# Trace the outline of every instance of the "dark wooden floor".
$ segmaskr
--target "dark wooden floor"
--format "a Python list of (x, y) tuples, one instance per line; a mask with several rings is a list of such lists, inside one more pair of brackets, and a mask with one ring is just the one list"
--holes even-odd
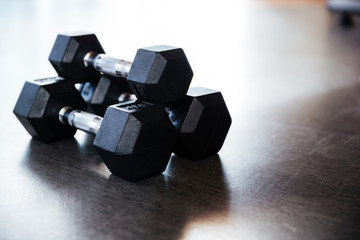
[[(0, 239), (360, 239), (360, 94), (358, 81), (360, 70), (360, 21), (353, 28), (343, 29), (336, 24), (336, 16), (329, 15), (322, 1), (249, 1), (253, 3), (227, 2), (206, 2), (183, 1), (176, 3), (157, 1), (49, 1), (27, 1), (15, 0), (0, 3), (0, 100), (1, 104), (0, 171)], [(49, 144), (44, 144), (31, 139), (11, 112), (25, 80), (56, 75), (46, 60), (57, 33), (76, 30), (95, 31), (108, 54), (132, 60), (137, 48), (157, 44), (183, 46), (195, 73), (192, 85), (209, 87), (222, 91), (234, 120), (226, 141), (219, 155), (193, 162), (174, 156), (164, 174), (136, 183), (131, 183), (111, 175), (92, 146), (93, 137), (79, 132), (74, 138)]]

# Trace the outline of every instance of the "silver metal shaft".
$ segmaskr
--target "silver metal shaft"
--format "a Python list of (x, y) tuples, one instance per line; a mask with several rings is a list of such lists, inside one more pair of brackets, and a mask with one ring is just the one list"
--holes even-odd
[(70, 107), (63, 107), (59, 112), (59, 118), (60, 122), (66, 125), (79, 129), (88, 133), (96, 135), (99, 129), (102, 122), (103, 118), (91, 113), (86, 112), (79, 110), (74, 110)]
[(126, 93), (123, 93), (119, 96), (118, 101), (120, 103), (131, 101), (133, 101), (137, 99), (135, 95), (130, 93), (124, 92)]
[(127, 78), (129, 72), (132, 64), (132, 62), (121, 59), (114, 58), (106, 55), (107, 54), (98, 54), (94, 52), (89, 52), (84, 58), (84, 64), (86, 67), (91, 66), (98, 71), (99, 71), (105, 74), (117, 77), (122, 77)]

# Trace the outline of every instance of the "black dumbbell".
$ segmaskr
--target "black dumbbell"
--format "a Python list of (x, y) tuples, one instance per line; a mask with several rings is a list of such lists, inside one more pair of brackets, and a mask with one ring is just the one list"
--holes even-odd
[(217, 153), (222, 147), (232, 122), (231, 117), (221, 92), (214, 90), (201, 87), (194, 87), (189, 89), (185, 101), (179, 104), (173, 106), (166, 109), (171, 120), (177, 131), (177, 140), (173, 150), (173, 153), (191, 160), (196, 160)]
[(87, 108), (85, 103), (71, 81), (58, 77), (27, 81), (24, 86), (14, 109), (14, 113), (26, 129), (34, 138), (47, 142), (68, 137), (72, 137), (77, 129), (90, 133), (95, 134), (94, 144), (99, 154), (110, 171), (114, 174), (130, 181), (136, 181), (163, 172), (169, 160), (175, 140), (175, 131), (167, 115), (162, 106), (136, 101), (109, 106), (103, 118), (80, 110)]
[(183, 50), (179, 48), (167, 46), (157, 46), (139, 49), (133, 62), (110, 57), (106, 55), (95, 34), (59, 34), (56, 39), (55, 43), (49, 57), (51, 63), (59, 75), (66, 78), (71, 79), (75, 82), (83, 82), (100, 78), (100, 73), (120, 78), (123, 82), (127, 77), (127, 82), (132, 91), (139, 100), (155, 103), (164, 106), (169, 106), (184, 99), (192, 79), (193, 73), (188, 61)]
[[(225, 140), (231, 124), (231, 118), (225, 102), (220, 92), (202, 87), (189, 88), (186, 98), (182, 103), (166, 108), (169, 116), (178, 133), (178, 137), (173, 152), (180, 156), (193, 160), (195, 160), (217, 153), (221, 148)], [(92, 106), (95, 113), (102, 115), (107, 106), (118, 102), (119, 98), (124, 100), (124, 95), (131, 98), (127, 92), (123, 93), (120, 88), (115, 88), (111, 91), (106, 92), (99, 89), (108, 89), (102, 85), (108, 86), (106, 78), (100, 80), (97, 84), (88, 83), (89, 88), (83, 88), (80, 95), (84, 96), (88, 103)], [(102, 100), (101, 104), (95, 104), (90, 102), (97, 102), (92, 99), (97, 99)], [(94, 85), (94, 88), (89, 87)], [(108, 93), (108, 96), (103, 95)]]

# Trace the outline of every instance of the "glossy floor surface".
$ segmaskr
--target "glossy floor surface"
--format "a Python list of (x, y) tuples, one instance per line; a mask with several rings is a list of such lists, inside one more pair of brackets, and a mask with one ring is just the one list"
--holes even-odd
[[(0, 239), (260, 239), (360, 239), (360, 96), (358, 80), (360, 70), (360, 24), (344, 29), (336, 25), (337, 17), (328, 13), (323, 1), (189, 1), (88, 1), (27, 1), (1, 1), (0, 14), (0, 100), (1, 104), (0, 171)], [(208, 87), (222, 91), (233, 118), (233, 123), (224, 146), (218, 155), (192, 162), (173, 155), (166, 171), (161, 175), (136, 183), (131, 183), (111, 175), (102, 162), (92, 145), (93, 137), (79, 132), (74, 138), (45, 145), (32, 139), (11, 112), (25, 80), (56, 75), (47, 59), (57, 33), (77, 30), (95, 31), (108, 54), (132, 60), (137, 49), (141, 47), (162, 44), (180, 46), (185, 50), (195, 74), (192, 85)]]

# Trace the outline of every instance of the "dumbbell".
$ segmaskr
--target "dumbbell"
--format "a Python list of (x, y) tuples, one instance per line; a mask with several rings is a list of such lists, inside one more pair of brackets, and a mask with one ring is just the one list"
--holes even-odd
[[(225, 140), (231, 124), (231, 118), (225, 102), (220, 92), (202, 87), (190, 88), (184, 101), (176, 105), (165, 108), (174, 126), (178, 133), (177, 141), (173, 150), (177, 155), (184, 157), (188, 159), (195, 160), (217, 153), (221, 148)], [(126, 92), (124, 94), (119, 88), (113, 89), (107, 87), (111, 82), (103, 78), (97, 83), (92, 85), (89, 83), (88, 87), (82, 89), (81, 94), (92, 107), (96, 114), (102, 115), (107, 105), (116, 104), (119, 100), (124, 99), (124, 95), (131, 98)], [(102, 101), (96, 101), (97, 99)]]
[(59, 75), (75, 82), (83, 82), (99, 78), (101, 73), (119, 78), (120, 81), (126, 81), (138, 100), (150, 102), (165, 106), (169, 106), (184, 99), (192, 79), (193, 73), (188, 61), (183, 50), (179, 48), (167, 46), (157, 46), (139, 49), (135, 57), (133, 62), (128, 61), (107, 56), (104, 51), (95, 34), (83, 34), (75, 33), (73, 34), (59, 34), (57, 37), (49, 57), (51, 63)]
[(195, 160), (215, 154), (221, 150), (232, 122), (231, 117), (221, 92), (203, 87), (194, 87), (189, 89), (185, 100), (181, 103), (170, 107), (166, 109), (169, 117), (177, 132), (177, 140), (173, 150), (173, 153), (191, 160)]
[(86, 109), (86, 104), (72, 82), (59, 77), (27, 81), (24, 85), (13, 112), (33, 138), (47, 142), (74, 136), (76, 128), (96, 135), (93, 143), (102, 159), (110, 171), (114, 174), (130, 181), (135, 181), (158, 174), (164, 171), (170, 158), (175, 140), (175, 130), (162, 106), (143, 102), (135, 101), (109, 106), (103, 118), (81, 110)]

